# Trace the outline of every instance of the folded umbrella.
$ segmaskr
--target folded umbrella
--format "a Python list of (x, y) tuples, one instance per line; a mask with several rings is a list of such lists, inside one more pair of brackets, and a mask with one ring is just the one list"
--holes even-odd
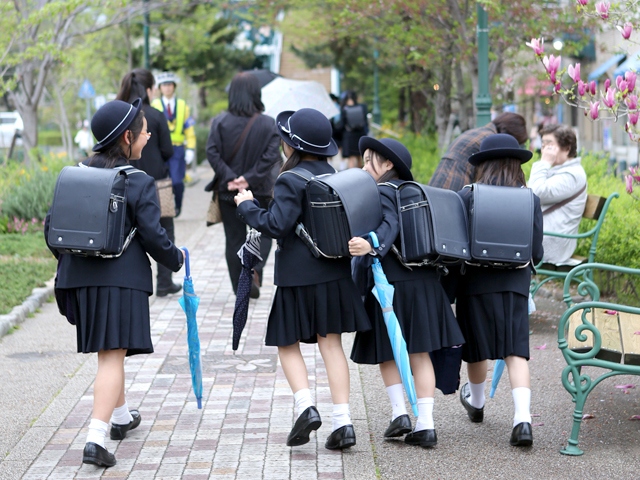
[(185, 253), (185, 274), (183, 286), (183, 294), (178, 301), (186, 315), (187, 325), (187, 336), (189, 352), (189, 362), (192, 379), (192, 384), (197, 403), (198, 410), (202, 408), (202, 395), (203, 391), (202, 380), (202, 370), (200, 352), (200, 345), (196, 315), (200, 299), (195, 293), (192, 279), (190, 275), (189, 251), (184, 247), (182, 247)]
[(495, 361), (493, 373), (492, 378), (490, 393), (489, 394), (490, 398), (493, 398), (503, 372), (505, 365), (505, 360), (499, 359)]
[[(399, 322), (393, 308), (393, 303), (394, 287), (389, 283), (387, 278), (378, 259), (374, 256), (372, 267), (374, 282), (374, 286), (372, 292), (380, 304), (382, 310), (385, 323), (393, 351), (394, 359), (402, 381), (403, 386), (413, 410), (414, 415), (418, 417), (417, 398), (414, 381), (412, 374), (409, 357), (406, 345)], [(373, 232), (369, 232), (375, 249), (379, 246), (377, 235)]]
[(237, 253), (241, 260), (242, 268), (238, 283), (236, 300), (233, 317), (233, 335), (232, 348), (234, 352), (238, 349), (240, 338), (247, 321), (249, 301), (253, 274), (253, 267), (259, 263), (262, 259), (260, 255), (261, 237), (261, 233), (251, 227), (248, 233), (245, 242)]

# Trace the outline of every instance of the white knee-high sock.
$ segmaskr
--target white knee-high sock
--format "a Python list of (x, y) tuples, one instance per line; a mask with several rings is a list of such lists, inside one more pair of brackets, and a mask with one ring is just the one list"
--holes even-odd
[(393, 420), (402, 415), (407, 414), (406, 406), (405, 404), (403, 388), (402, 384), (395, 384), (385, 388), (389, 397), (392, 408), (392, 420)]
[(531, 423), (530, 404), (531, 396), (531, 392), (530, 388), (524, 387), (517, 387), (512, 390), (512, 394), (514, 402), (515, 410), (513, 425), (514, 427), (520, 423), (526, 422)]
[(126, 425), (133, 421), (133, 418), (129, 410), (126, 400), (123, 405), (115, 408), (113, 412), (110, 420), (111, 424)]
[(434, 405), (434, 397), (426, 397), (422, 398), (418, 398), (417, 403), (418, 410), (419, 414), (414, 430), (416, 432), (429, 429), (434, 429), (433, 411)]
[(346, 425), (352, 424), (350, 413), (349, 404), (333, 404), (332, 431), (334, 431)]
[(469, 404), (478, 409), (483, 408), (485, 403), (485, 394), (484, 394), (486, 382), (476, 384), (469, 382), (469, 386), (471, 395), (468, 400)]
[(108, 428), (108, 424), (98, 419), (92, 418), (90, 422), (86, 441), (87, 443), (92, 442), (97, 444), (104, 448), (104, 443)]
[(295, 406), (296, 416), (298, 416), (308, 408), (314, 405), (309, 388), (304, 388), (294, 393)]

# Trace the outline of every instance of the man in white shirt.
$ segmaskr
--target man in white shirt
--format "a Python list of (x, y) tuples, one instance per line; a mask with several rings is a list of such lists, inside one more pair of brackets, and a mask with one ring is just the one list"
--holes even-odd
[[(574, 131), (569, 127), (555, 124), (545, 126), (541, 131), (542, 141), (541, 160), (533, 164), (528, 185), (540, 199), (543, 212), (543, 221), (544, 231), (567, 234), (577, 234), (587, 198), (587, 176), (581, 164), (581, 158), (577, 156), (577, 143)], [(577, 265), (579, 261), (571, 258), (576, 247), (578, 240), (557, 237), (543, 236), (544, 262), (559, 265)]]

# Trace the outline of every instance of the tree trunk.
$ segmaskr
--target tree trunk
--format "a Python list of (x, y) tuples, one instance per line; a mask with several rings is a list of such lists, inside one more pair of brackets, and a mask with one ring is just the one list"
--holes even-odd
[[(23, 120), (24, 126), (22, 134), (23, 145), (28, 155), (25, 155), (25, 162), (29, 165), (29, 158), (31, 154), (37, 146), (38, 109), (37, 104), (30, 103), (21, 105), (16, 103), (19, 112)], [(37, 155), (39, 159), (39, 154), (37, 154)]]
[(201, 109), (205, 109), (208, 105), (207, 96), (207, 91), (206, 87), (202, 86), (200, 86), (198, 92), (199, 101)]
[(398, 114), (398, 121), (401, 126), (404, 127), (406, 123), (406, 87), (402, 87), (399, 91)]
[[(447, 147), (446, 133), (452, 111), (451, 105), (452, 87), (452, 75), (450, 62), (445, 62), (442, 66), (439, 78), (438, 86), (435, 97), (435, 118), (438, 137), (438, 145), (440, 150)], [(444, 54), (442, 58), (451, 58), (448, 54)]]
[(466, 76), (460, 63), (456, 61), (455, 64), (457, 99), (458, 97), (459, 108), (458, 117), (460, 128), (463, 132), (475, 126), (473, 111), (474, 113), (474, 107), (471, 103), (473, 97), (467, 93), (464, 80)]
[(54, 83), (54, 96), (58, 105), (59, 115), (59, 119), (58, 123), (60, 128), (63, 145), (69, 159), (73, 159), (73, 145), (71, 128), (64, 103), (63, 92), (57, 83)]

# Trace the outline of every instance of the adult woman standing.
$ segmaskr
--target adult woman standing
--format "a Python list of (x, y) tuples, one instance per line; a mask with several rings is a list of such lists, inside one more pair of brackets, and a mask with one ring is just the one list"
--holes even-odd
[[(237, 292), (238, 281), (242, 267), (237, 252), (246, 240), (246, 225), (236, 217), (236, 207), (233, 198), (237, 192), (246, 189), (251, 189), (262, 208), (267, 208), (272, 197), (275, 178), (272, 170), (278, 169), (281, 159), (279, 149), (279, 139), (273, 119), (261, 114), (264, 110), (259, 82), (256, 76), (248, 72), (236, 74), (230, 85), (228, 111), (222, 113), (213, 119), (207, 143), (207, 158), (215, 173), (213, 188), (218, 196), (223, 226), (225, 231), (226, 245), (225, 256), (234, 293)], [(261, 253), (262, 260), (254, 269), (254, 282), (251, 293), (251, 298), (258, 298), (262, 277), (262, 271), (270, 251), (272, 242), (268, 236), (262, 236)]]
[(355, 237), (349, 241), (349, 251), (355, 257), (366, 258), (356, 262), (357, 268), (370, 270), (370, 255), (378, 256), (388, 279), (394, 286), (393, 308), (398, 318), (407, 346), (411, 367), (415, 381), (419, 416), (413, 430), (406, 410), (403, 389), (381, 307), (371, 290), (373, 281), (366, 287), (365, 306), (373, 327), (370, 331), (356, 333), (351, 357), (354, 362), (361, 364), (378, 364), (392, 407), (392, 419), (384, 434), (385, 438), (400, 437), (406, 434), (405, 444), (432, 447), (438, 443), (433, 417), (436, 380), (430, 352), (462, 344), (464, 340), (444, 290), (439, 281), (439, 273), (435, 267), (427, 266), (406, 268), (390, 250), (399, 234), (399, 222), (396, 195), (396, 188), (404, 181), (412, 181), (411, 167), (412, 159), (410, 152), (398, 141), (391, 139), (378, 140), (365, 136), (360, 139), (359, 145), (364, 161), (364, 169), (377, 181), (383, 212), (383, 222), (375, 231), (380, 247), (375, 249), (371, 239)]
[[(169, 168), (167, 163), (173, 154), (173, 147), (170, 134), (165, 117), (160, 111), (152, 107), (150, 103), (155, 83), (154, 75), (148, 70), (141, 68), (136, 68), (124, 76), (116, 99), (132, 103), (137, 98), (142, 98), (142, 107), (147, 123), (147, 131), (151, 134), (140, 157), (135, 166), (157, 180), (169, 178)], [(156, 295), (160, 297), (179, 292), (182, 288), (180, 284), (175, 284), (172, 280), (172, 272), (160, 263), (157, 263), (157, 272)], [(171, 242), (175, 242), (174, 217), (161, 217), (160, 224), (166, 231)]]
[(355, 432), (350, 418), (349, 401), (350, 382), (348, 365), (341, 345), (341, 333), (368, 330), (370, 324), (355, 285), (351, 278), (350, 258), (329, 259), (322, 257), (316, 258), (296, 233), (296, 226), (303, 213), (306, 202), (306, 180), (299, 170), (304, 169), (312, 175), (321, 175), (335, 172), (326, 159), (337, 152), (329, 120), (321, 113), (312, 109), (302, 109), (296, 112), (286, 111), (279, 114), (276, 121), (287, 159), (276, 182), (273, 201), (267, 210), (257, 207), (249, 190), (243, 190), (235, 197), (239, 217), (250, 226), (278, 240), (275, 262), (275, 282), (278, 286), (268, 321), (265, 344), (278, 347), (278, 352), (286, 378), (293, 392), (298, 417), (287, 439), (287, 445), (295, 446), (307, 443), (311, 432), (320, 428), (321, 420), (311, 396), (306, 365), (300, 349), (300, 342), (317, 343), (326, 367), (333, 404), (333, 429), (325, 444), (327, 449), (344, 449), (356, 444)]
[[(488, 359), (504, 359), (508, 370), (515, 410), (510, 444), (514, 446), (530, 446), (533, 442), (530, 409), (531, 390), (528, 364), (529, 356), (529, 331), (528, 298), (532, 267), (508, 269), (467, 265), (465, 274), (460, 276), (457, 295), (456, 314), (466, 341), (462, 349), (462, 358), (467, 364), (469, 382), (460, 388), (460, 400), (472, 422), (481, 423), (484, 417), (485, 389)], [(482, 141), (479, 152), (469, 156), (469, 162), (476, 167), (475, 182), (492, 185), (524, 188), (526, 183), (521, 164), (531, 160), (532, 152), (519, 147), (518, 141), (513, 136), (506, 134), (495, 134), (487, 137)], [(543, 257), (542, 236), (542, 215), (539, 198), (534, 195), (533, 217), (532, 264), (537, 264)], [(472, 198), (471, 188), (464, 188), (459, 193), (468, 209)], [(496, 215), (500, 215), (499, 206), (496, 206)]]
[[(129, 411), (125, 397), (124, 356), (154, 352), (150, 331), (149, 295), (153, 294), (151, 270), (147, 254), (174, 271), (178, 271), (182, 266), (184, 255), (168, 238), (164, 229), (160, 227), (160, 213), (153, 179), (137, 169), (128, 174), (128, 183), (125, 227), (128, 232), (135, 226), (137, 231), (127, 249), (118, 258), (84, 257), (53, 252), (59, 259), (57, 283), (56, 288), (64, 291), (75, 321), (78, 352), (98, 354), (98, 369), (94, 385), (93, 411), (83, 455), (83, 462), (109, 468), (116, 464), (115, 456), (106, 450), (103, 443), (111, 420), (110, 439), (120, 440), (140, 424), (141, 418), (137, 410)], [(96, 113), (91, 122), (92, 131), (98, 142), (93, 149), (97, 154), (83, 162), (86, 167), (111, 168), (129, 165), (130, 160), (138, 160), (149, 137), (140, 98), (131, 104), (117, 100), (106, 103)], [(45, 239), (48, 235), (49, 215), (45, 227)]]

